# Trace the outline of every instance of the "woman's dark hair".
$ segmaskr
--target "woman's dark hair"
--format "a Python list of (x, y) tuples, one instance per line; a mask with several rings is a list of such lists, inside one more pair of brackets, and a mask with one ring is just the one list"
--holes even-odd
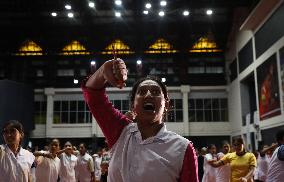
[(234, 143), (243, 144), (244, 144), (244, 139), (241, 137), (237, 137), (239, 138), (234, 139)]
[(81, 146), (79, 145), (83, 145), (85, 149), (87, 149), (86, 144), (87, 143), (82, 142), (78, 145)]
[(3, 125), (2, 129), (2, 133), (4, 129), (9, 128), (13, 128), (17, 129), (22, 135), (24, 132), (23, 126), (19, 121), (15, 120), (11, 120), (7, 122)]
[(243, 149), (245, 153), (247, 150), (247, 148), (246, 150), (244, 139), (241, 137), (237, 137), (239, 138), (235, 138), (233, 141), (234, 146), (237, 142), (237, 144), (241, 144), (244, 145)]
[(20, 140), (20, 146), (22, 142), (24, 137), (24, 131), (23, 126), (19, 121), (15, 120), (11, 120), (7, 122), (3, 125), (2, 129), (2, 133), (3, 133), (5, 129), (10, 128), (14, 128), (18, 130), (22, 136)]
[(284, 139), (284, 129), (280, 129), (276, 134), (276, 141), (279, 143), (281, 143), (281, 140), (283, 143)]
[(210, 149), (214, 147), (216, 148), (216, 145), (214, 144), (209, 144), (208, 147), (208, 149)]
[(225, 140), (223, 141), (222, 142), (222, 146), (227, 145), (231, 146), (230, 145), (229, 142)]
[(55, 143), (55, 142), (59, 144), (60, 147), (60, 143), (59, 139), (55, 138), (51, 140), (50, 145), (53, 143)]
[(136, 82), (134, 85), (130, 94), (130, 99), (131, 105), (133, 105), (136, 93), (138, 88), (140, 84), (141, 83), (146, 80), (151, 80), (156, 82), (161, 88), (164, 95), (165, 100), (168, 101), (170, 100), (168, 95), (168, 91), (165, 85), (166, 84), (163, 84), (160, 78), (153, 76), (149, 76), (142, 78), (137, 81)]

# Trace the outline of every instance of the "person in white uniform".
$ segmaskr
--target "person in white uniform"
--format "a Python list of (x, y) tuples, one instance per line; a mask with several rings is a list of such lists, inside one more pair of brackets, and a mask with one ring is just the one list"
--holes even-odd
[(216, 182), (216, 169), (209, 164), (208, 162), (213, 160), (216, 161), (217, 159), (216, 150), (216, 146), (214, 144), (210, 144), (208, 148), (209, 153), (207, 153), (204, 157), (204, 165), (203, 163), (204, 170), (204, 174), (202, 180), (202, 182)]
[(33, 154), (27, 150), (26, 150), (21, 147), (21, 143), (24, 137), (24, 132), (22, 124), (18, 121), (12, 120), (4, 124), (2, 129), (2, 133), (4, 140), (5, 144), (0, 145), (0, 182), (24, 182), (33, 181), (32, 177), (31, 168), (34, 163), (35, 158)]
[(127, 69), (124, 61), (120, 59), (115, 59), (106, 62), (90, 77), (82, 85), (83, 93), (90, 110), (95, 118), (107, 140), (111, 155), (109, 164), (107, 182), (154, 182), (158, 181), (169, 182), (198, 182), (197, 159), (192, 142), (173, 132), (167, 130), (164, 120), (169, 108), (170, 101), (167, 89), (160, 79), (151, 76), (139, 79), (132, 88), (130, 97), (131, 109), (135, 114), (135, 123), (127, 118), (124, 114), (115, 109), (108, 99), (105, 90), (105, 86), (107, 82), (116, 87), (123, 88), (127, 79)]
[(278, 131), (276, 135), (276, 139), (278, 144), (278, 146), (273, 153), (273, 154), (270, 160), (268, 168), (268, 172), (266, 182), (283, 182), (284, 180), (284, 129), (282, 129)]
[(60, 148), (60, 144), (58, 139), (53, 139), (50, 144), (49, 151), (38, 151), (34, 152), (34, 154), (36, 157), (37, 166), (36, 169), (36, 181), (39, 182), (57, 182), (58, 176), (59, 176), (60, 164), (60, 160), (57, 156), (57, 152), (58, 152)]
[(65, 143), (64, 148), (64, 149), (59, 151), (58, 154), (58, 155), (60, 159), (60, 173), (59, 171), (60, 182), (75, 182), (76, 180), (75, 169), (77, 162), (77, 158), (73, 153), (73, 149), (72, 145), (69, 141)]
[[(220, 167), (215, 169), (216, 171), (216, 182), (230, 182), (231, 171), (230, 166), (231, 165), (228, 164), (224, 165)], [(223, 158), (226, 154), (230, 152), (230, 144), (226, 141), (224, 141), (223, 144), (222, 148), (222, 152), (217, 153), (217, 160), (219, 160)]]
[(77, 164), (75, 169), (76, 175), (76, 180), (80, 182), (87, 182), (94, 181), (94, 163), (92, 158), (86, 151), (86, 147), (85, 143), (81, 143), (79, 146), (79, 153), (77, 161)]
[(101, 178), (101, 166), (103, 155), (104, 149), (100, 148), (99, 148), (96, 155), (95, 153), (93, 156), (94, 161), (95, 175), (95, 182), (99, 182)]

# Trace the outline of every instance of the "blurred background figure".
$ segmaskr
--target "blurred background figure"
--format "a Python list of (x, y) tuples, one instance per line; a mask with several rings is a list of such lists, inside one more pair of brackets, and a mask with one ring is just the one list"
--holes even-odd
[(60, 173), (59, 171), (60, 182), (74, 182), (76, 181), (75, 172), (75, 167), (77, 163), (77, 158), (73, 153), (73, 149), (72, 144), (68, 141), (67, 141), (64, 146), (64, 149), (59, 151), (58, 154), (58, 155), (60, 159)]
[[(230, 182), (231, 171), (230, 166), (231, 165), (227, 164), (225, 165), (224, 165), (218, 168), (216, 168), (216, 182)], [(221, 160), (224, 156), (230, 152), (230, 145), (227, 141), (223, 141), (222, 144), (222, 152), (219, 152), (217, 155), (217, 160)]]
[(208, 162), (213, 161), (213, 160), (216, 161), (217, 159), (216, 150), (217, 152), (215, 144), (210, 144), (208, 148), (209, 153), (206, 154), (204, 158), (204, 165), (203, 163), (204, 169), (204, 173), (203, 177), (202, 182), (215, 182), (216, 180), (216, 169), (209, 164)]
[(204, 171), (203, 164), (204, 166), (204, 156), (205, 156), (207, 152), (207, 148), (206, 147), (202, 147), (200, 150), (200, 152), (198, 156), (198, 173), (199, 181), (201, 182), (203, 177)]
[(0, 181), (7, 182), (24, 182), (33, 181), (32, 176), (32, 167), (35, 167), (34, 162), (35, 158), (33, 154), (27, 150), (26, 150), (21, 147), (21, 143), (24, 137), (24, 130), (22, 125), (19, 121), (11, 120), (4, 124), (2, 129), (2, 133), (4, 140), (5, 144), (0, 146)]
[(269, 164), (267, 178), (267, 182), (282, 182), (284, 179), (284, 129), (280, 130), (279, 130), (276, 135), (277, 144), (278, 144), (277, 146), (275, 145), (273, 146), (277, 147), (274, 151)]
[(78, 156), (76, 168), (75, 167), (76, 175), (76, 180), (80, 182), (87, 182), (94, 181), (94, 164), (93, 159), (87, 152), (86, 145), (85, 143), (81, 143), (79, 146), (79, 152), (80, 152)]
[(58, 139), (53, 139), (50, 144), (49, 149), (49, 151), (35, 151), (34, 154), (36, 157), (36, 161), (37, 165), (35, 174), (37, 182), (56, 182), (58, 179), (60, 167), (60, 160), (57, 156), (57, 153), (60, 149), (60, 143)]

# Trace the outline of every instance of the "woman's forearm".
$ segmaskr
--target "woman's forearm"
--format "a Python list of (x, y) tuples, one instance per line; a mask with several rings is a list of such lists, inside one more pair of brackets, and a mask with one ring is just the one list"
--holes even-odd
[(102, 65), (87, 81), (85, 86), (89, 88), (96, 89), (102, 89), (105, 85), (107, 81), (106, 81), (104, 77), (103, 70), (104, 65)]
[(248, 179), (247, 180), (253, 177), (254, 171), (255, 171), (255, 167), (253, 166), (251, 166), (248, 173), (247, 174), (244, 178)]

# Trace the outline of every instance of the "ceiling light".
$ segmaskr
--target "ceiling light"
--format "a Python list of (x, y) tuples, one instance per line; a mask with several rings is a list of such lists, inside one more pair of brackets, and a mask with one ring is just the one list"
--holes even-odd
[(147, 15), (149, 13), (146, 9), (145, 11), (144, 9), (143, 14)]
[(121, 13), (119, 12), (115, 12), (115, 16), (117, 17), (121, 17)]
[(148, 9), (152, 8), (151, 7), (151, 4), (150, 3), (146, 3), (145, 7)]
[(90, 1), (88, 5), (90, 6), (88, 7), (94, 8), (95, 7), (95, 3)]
[(52, 12), (51, 15), (51, 16), (56, 17), (57, 15), (57, 13), (56, 12)]
[(65, 4), (65, 9), (70, 10), (72, 9), (71, 5), (67, 4), (66, 6)]
[(115, 0), (115, 4), (119, 6), (121, 6), (122, 5), (122, 1), (120, 0)]
[(89, 63), (93, 66), (97, 64), (96, 63), (95, 61), (91, 61), (91, 63)]
[(137, 60), (136, 64), (137, 62), (137, 65), (141, 65), (142, 63), (142, 61), (141, 60)]
[(159, 14), (159, 16), (163, 17), (165, 15), (164, 11), (160, 11)]
[(206, 12), (207, 15), (212, 15), (213, 13), (214, 12), (210, 9), (209, 8)]
[(166, 82), (166, 78), (162, 78), (161, 80), (163, 83)]
[(78, 84), (78, 80), (76, 79), (74, 79), (73, 82), (74, 84)]
[(190, 15), (189, 14), (189, 12), (190, 11), (187, 10), (183, 11), (183, 15), (186, 16)]
[(71, 12), (70, 12), (66, 15), (70, 18), (73, 18), (74, 16), (75, 15)]
[(167, 2), (163, 0), (164, 1), (160, 1), (160, 5), (162, 6), (166, 6), (167, 4)]

